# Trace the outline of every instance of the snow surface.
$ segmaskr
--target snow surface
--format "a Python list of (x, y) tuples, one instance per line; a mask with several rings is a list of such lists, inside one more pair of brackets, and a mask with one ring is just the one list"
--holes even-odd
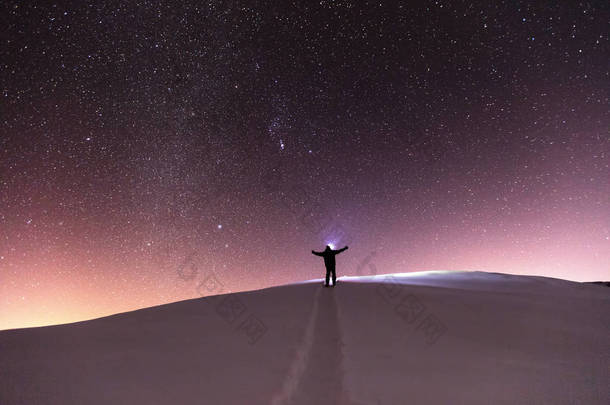
[(266, 289), (183, 301), (78, 323), (45, 327), (0, 331), (0, 404), (458, 404), (610, 404), (610, 288), (549, 278), (477, 272), (425, 272), (363, 277), (341, 277), (336, 288), (323, 288), (321, 279)]

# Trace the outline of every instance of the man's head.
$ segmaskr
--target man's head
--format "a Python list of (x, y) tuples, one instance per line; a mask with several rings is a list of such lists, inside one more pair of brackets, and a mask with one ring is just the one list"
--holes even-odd
[(327, 251), (332, 250), (331, 246), (329, 245), (327, 245), (325, 250)]

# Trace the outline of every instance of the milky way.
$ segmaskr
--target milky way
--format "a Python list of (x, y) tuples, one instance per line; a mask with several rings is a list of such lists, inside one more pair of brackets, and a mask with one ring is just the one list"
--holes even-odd
[(609, 2), (601, 1), (559, 3), (423, 1), (415, 5), (381, 1), (260, 2), (71, 1), (60, 4), (9, 1), (2, 4), (0, 126), (0, 328), (23, 327), (84, 319), (213, 293), (248, 290), (324, 276), (322, 263), (310, 252), (330, 243), (351, 248), (337, 259), (337, 276), (432, 270), (478, 270), (541, 275), (577, 280), (610, 279), (609, 72)]

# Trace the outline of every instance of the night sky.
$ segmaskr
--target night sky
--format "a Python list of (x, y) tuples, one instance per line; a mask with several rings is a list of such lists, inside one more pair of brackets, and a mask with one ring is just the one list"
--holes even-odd
[(424, 1), (409, 3), (378, 1), (209, 1), (78, 1), (59, 2), (1, 2), (0, 70), (0, 329), (73, 321), (205, 295), (210, 282), (234, 292), (324, 277), (323, 261), (310, 253), (328, 244), (351, 249), (337, 257), (337, 276), (433, 270), (477, 270), (550, 276), (579, 281), (610, 279), (610, 172), (609, 168), (610, 4), (606, 1), (529, 2), (515, 1)]

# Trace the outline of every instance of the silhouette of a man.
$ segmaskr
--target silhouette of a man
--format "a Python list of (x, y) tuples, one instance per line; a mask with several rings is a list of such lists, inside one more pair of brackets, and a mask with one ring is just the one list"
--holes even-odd
[(333, 250), (328, 244), (323, 252), (317, 252), (312, 250), (313, 255), (322, 256), (324, 259), (326, 270), (325, 286), (328, 287), (329, 285), (329, 277), (332, 272), (333, 288), (336, 284), (335, 259), (335, 255), (336, 255), (348, 249), (348, 246), (338, 250)]

